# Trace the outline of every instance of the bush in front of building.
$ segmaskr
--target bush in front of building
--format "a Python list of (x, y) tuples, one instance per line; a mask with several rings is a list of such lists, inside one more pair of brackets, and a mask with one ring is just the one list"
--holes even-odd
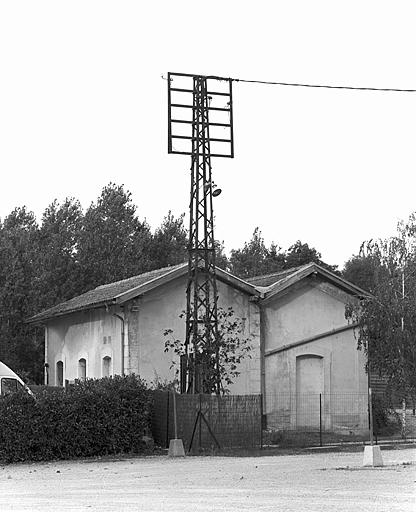
[(144, 381), (133, 375), (122, 377), (118, 376), (96, 380), (89, 380), (77, 382), (66, 389), (55, 388), (42, 390), (35, 398), (23, 392), (0, 398), (0, 460), (8, 462), (62, 459), (124, 453), (145, 453), (148, 449), (145, 436), (149, 436), (152, 401), (152, 396)]

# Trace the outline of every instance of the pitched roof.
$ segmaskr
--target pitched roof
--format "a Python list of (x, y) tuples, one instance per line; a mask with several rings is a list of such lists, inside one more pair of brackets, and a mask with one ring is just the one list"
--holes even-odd
[(319, 275), (322, 279), (331, 283), (351, 295), (359, 297), (368, 297), (369, 293), (350, 282), (320, 266), (314, 262), (308, 264), (265, 276), (260, 276), (249, 279), (262, 294), (262, 299), (266, 301), (277, 295), (303, 279), (313, 275)]
[(187, 264), (183, 263), (181, 264), (151, 271), (119, 281), (99, 286), (83, 294), (43, 311), (28, 319), (28, 323), (33, 323), (43, 321), (55, 317), (85, 309), (89, 309), (110, 303), (117, 297), (144, 284), (151, 282), (176, 271), (180, 269), (186, 268)]
[[(39, 313), (26, 321), (30, 323), (40, 323), (56, 317), (65, 315), (79, 311), (86, 310), (113, 304), (122, 304), (127, 301), (151, 290), (187, 273), (187, 262), (177, 265), (151, 271), (119, 281), (99, 286), (94, 289)], [(267, 301), (308, 276), (316, 274), (350, 294), (361, 297), (370, 295), (368, 293), (351, 283), (314, 263), (301, 266), (263, 276), (258, 276), (245, 280), (240, 279), (219, 268), (216, 269), (218, 279), (248, 294), (258, 297), (262, 300)]]
[[(177, 265), (151, 271), (119, 281), (99, 286), (94, 289), (60, 304), (41, 312), (27, 320), (28, 323), (39, 323), (60, 316), (83, 310), (91, 309), (113, 304), (122, 304), (127, 301), (151, 290), (187, 273), (187, 262)], [(251, 295), (261, 295), (254, 286), (218, 268), (216, 270), (217, 278), (230, 285)]]

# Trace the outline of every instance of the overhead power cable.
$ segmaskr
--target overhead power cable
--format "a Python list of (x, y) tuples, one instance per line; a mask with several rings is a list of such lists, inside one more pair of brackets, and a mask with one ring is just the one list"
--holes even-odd
[(235, 82), (254, 83), (266, 85), (273, 85), (295, 87), (319, 88), (332, 89), (356, 90), (363, 91), (369, 91), (392, 92), (401, 92), (412, 93), (416, 92), (416, 89), (387, 88), (369, 87), (362, 87), (339, 85), (316, 84), (298, 83), (278, 82), (270, 81), (252, 80), (240, 79), (232, 78), (231, 80)]
[[(271, 81), (253, 80), (234, 78), (228, 78), (212, 75), (208, 75), (203, 78), (224, 81), (229, 81), (247, 83), (253, 83), (267, 85), (272, 85), (294, 87), (319, 88), (330, 89), (352, 90), (365, 91), (395, 92), (415, 93), (416, 89), (392, 88), (370, 87), (365, 87), (341, 85), (316, 84), (302, 83), (281, 82)], [(204, 75), (194, 75), (182, 73), (174, 73), (178, 76), (195, 77)], [(165, 80), (169, 80), (162, 74), (161, 77)]]

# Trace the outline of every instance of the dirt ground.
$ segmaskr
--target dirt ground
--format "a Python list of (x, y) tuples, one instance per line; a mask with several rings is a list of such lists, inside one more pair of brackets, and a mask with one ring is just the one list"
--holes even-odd
[(384, 468), (362, 468), (363, 453), (307, 453), (296, 455), (249, 457), (188, 457), (184, 459), (170, 459), (165, 456), (157, 456), (116, 460), (91, 460), (7, 465), (0, 467), (0, 511), (43, 511), (170, 511), (174, 512), (209, 511), (306, 511), (333, 512), (354, 511), (367, 512), (416, 511), (415, 495), (416, 463), (415, 450), (407, 448), (398, 450), (383, 450)]

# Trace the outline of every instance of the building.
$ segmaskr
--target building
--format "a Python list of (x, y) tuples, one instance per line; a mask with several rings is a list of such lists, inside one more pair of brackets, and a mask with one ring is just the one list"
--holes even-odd
[[(242, 363), (239, 376), (230, 388), (232, 394), (262, 394), (264, 411), (268, 426), (275, 428), (311, 428), (323, 421), (323, 427), (332, 430), (347, 429), (356, 431), (367, 428), (367, 380), (364, 354), (358, 350), (353, 327), (345, 320), (345, 305), (366, 293), (361, 289), (312, 262), (297, 268), (245, 281), (217, 268), (219, 307), (233, 307), (235, 315), (244, 321), (244, 335), (250, 338), (252, 346), (251, 358)], [(28, 321), (45, 325), (45, 378), (50, 385), (63, 386), (65, 381), (89, 377), (96, 378), (118, 374), (136, 373), (148, 382), (173, 380), (172, 354), (164, 351), (164, 331), (171, 328), (179, 339), (184, 339), (184, 321), (179, 316), (185, 308), (185, 290), (187, 279), (187, 263), (142, 274), (122, 281), (104, 285), (40, 313)]]

